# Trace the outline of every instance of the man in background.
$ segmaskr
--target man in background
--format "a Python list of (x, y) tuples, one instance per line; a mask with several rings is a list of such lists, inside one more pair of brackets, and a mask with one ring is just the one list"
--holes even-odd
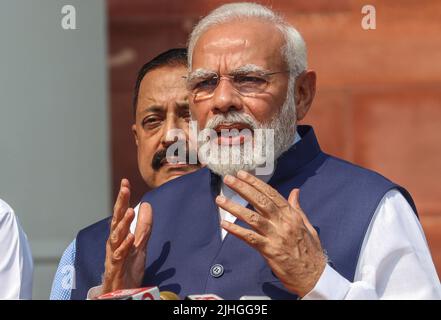
[[(154, 189), (171, 180), (180, 176), (197, 170), (199, 166), (183, 163), (169, 163), (166, 158), (167, 148), (176, 141), (174, 136), (170, 135), (174, 129), (181, 130), (188, 136), (188, 124), (190, 117), (188, 98), (188, 94), (184, 77), (187, 73), (187, 49), (170, 49), (147, 62), (139, 71), (135, 87), (133, 104), (135, 120), (132, 129), (137, 147), (138, 169), (149, 190)], [(76, 273), (73, 277), (76, 248), (75, 239), (65, 251), (60, 261), (54, 280), (50, 299), (70, 299), (72, 289), (75, 283), (74, 278), (83, 276)], [(118, 196), (114, 208), (114, 217), (123, 212), (130, 211), (130, 215), (121, 224), (112, 224), (112, 231), (117, 230), (124, 229), (126, 233), (135, 232), (135, 223), (139, 205), (134, 208), (129, 208), (130, 196), (130, 182), (126, 179), (122, 179)], [(120, 245), (110, 240), (107, 254), (109, 261), (114, 253)], [(114, 270), (110, 268), (106, 271), (111, 274)]]

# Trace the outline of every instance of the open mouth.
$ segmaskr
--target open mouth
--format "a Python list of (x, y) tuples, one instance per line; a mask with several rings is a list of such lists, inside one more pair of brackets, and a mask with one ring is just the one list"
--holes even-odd
[(232, 123), (230, 124), (220, 124), (214, 128), (218, 136), (217, 141), (218, 144), (227, 145), (239, 145), (244, 144), (247, 139), (251, 139), (253, 135), (253, 128), (249, 125), (245, 123)]

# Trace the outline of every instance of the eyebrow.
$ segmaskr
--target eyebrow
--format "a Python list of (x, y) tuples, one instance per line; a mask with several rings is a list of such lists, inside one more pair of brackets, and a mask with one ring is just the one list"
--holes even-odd
[(155, 113), (159, 113), (164, 111), (164, 107), (160, 105), (152, 105), (148, 107), (147, 107), (141, 111), (141, 114), (149, 113), (150, 112)]
[(240, 67), (230, 72), (230, 74), (242, 74), (254, 72), (259, 73), (265, 73), (270, 72), (260, 66), (253, 64), (247, 64), (245, 65)]
[[(150, 113), (161, 113), (165, 111), (164, 108), (164, 106), (160, 105), (152, 105), (148, 107), (147, 107), (141, 111), (141, 114)], [(176, 101), (176, 104), (179, 109), (188, 108), (189, 108), (189, 102), (186, 100), (182, 100), (180, 101)]]
[(177, 101), (176, 100), (177, 112), (188, 111), (190, 114), (191, 116), (190, 103), (189, 105), (188, 95), (185, 100), (181, 100)]
[[(241, 74), (251, 73), (252, 72), (261, 73), (265, 73), (269, 72), (269, 71), (262, 67), (254, 64), (247, 64), (233, 70), (228, 74), (230, 75)], [(214, 71), (201, 68), (199, 68), (194, 71), (190, 73), (189, 73), (188, 77), (186, 77), (188, 82), (190, 82), (198, 78), (206, 78), (210, 76), (217, 75), (217, 72)]]
[(216, 75), (217, 73), (211, 70), (203, 69), (204, 68), (199, 68), (190, 73), (188, 75), (186, 78), (188, 82), (190, 82), (194, 80), (196, 78), (206, 78), (210, 76)]
[(185, 109), (183, 108), (189, 109), (189, 102), (187, 101), (180, 101), (178, 102), (177, 100), (176, 104), (179, 109)]

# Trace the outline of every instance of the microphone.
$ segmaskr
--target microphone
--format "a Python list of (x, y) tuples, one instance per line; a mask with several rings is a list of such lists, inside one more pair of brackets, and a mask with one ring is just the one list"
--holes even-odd
[(95, 298), (97, 300), (180, 300), (179, 296), (172, 292), (166, 291), (160, 292), (158, 286), (149, 287), (130, 289), (122, 289), (101, 295)]
[(190, 295), (186, 296), (184, 300), (224, 300), (224, 299), (215, 294), (196, 294), (194, 295)]
[(161, 291), (160, 294), (160, 300), (180, 300), (180, 297), (176, 294), (170, 291)]

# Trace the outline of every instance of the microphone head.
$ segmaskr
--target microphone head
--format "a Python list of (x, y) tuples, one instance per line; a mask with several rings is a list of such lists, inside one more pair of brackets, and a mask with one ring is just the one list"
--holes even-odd
[(215, 294), (195, 294), (193, 295), (189, 295), (185, 297), (185, 300), (224, 300), (224, 299)]
[(180, 297), (176, 294), (170, 291), (161, 291), (160, 294), (160, 300), (180, 300)]
[(267, 296), (243, 296), (238, 300), (271, 300), (271, 298)]
[(101, 300), (160, 300), (160, 293), (158, 287), (143, 287), (145, 288), (126, 289), (122, 289), (118, 290), (105, 294), (99, 296), (94, 299)]

